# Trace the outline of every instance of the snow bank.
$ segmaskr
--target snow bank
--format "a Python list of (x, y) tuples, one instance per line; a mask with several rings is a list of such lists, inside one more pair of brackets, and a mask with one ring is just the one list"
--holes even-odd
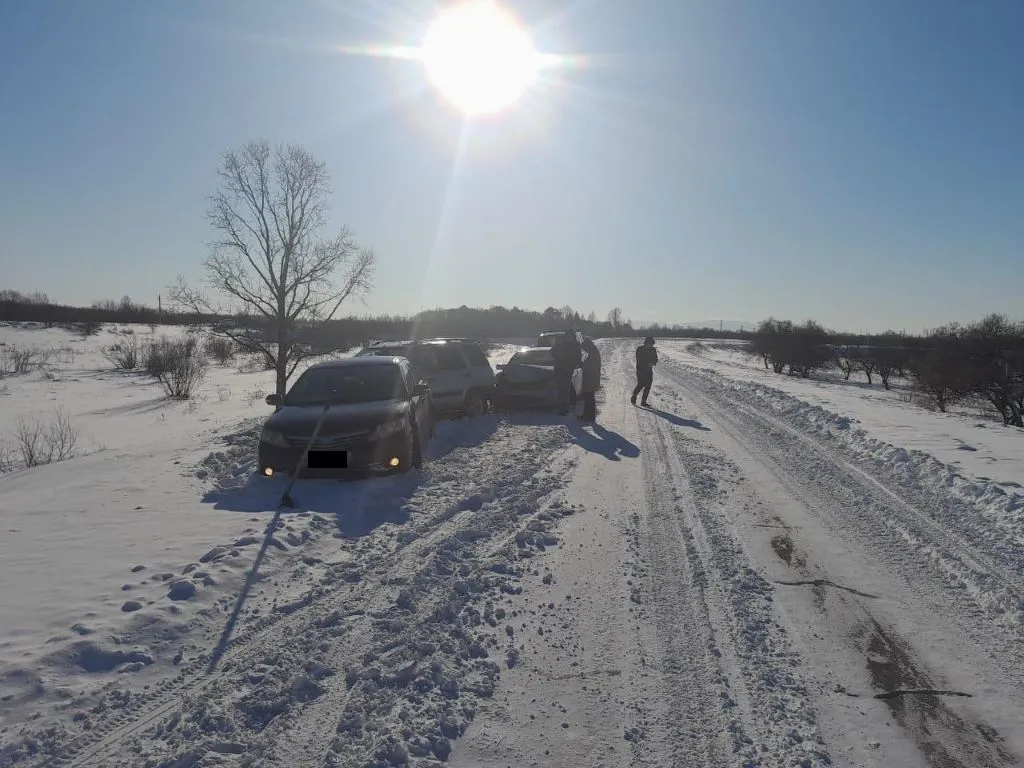
[[(786, 419), (804, 430), (837, 443), (878, 472), (894, 476), (903, 485), (926, 487), (943, 490), (975, 510), (978, 516), (979, 535), (994, 542), (1004, 538), (1013, 542), (1024, 557), (1024, 494), (1006, 491), (999, 483), (966, 476), (924, 451), (906, 449), (873, 437), (869, 432), (856, 426), (853, 419), (807, 403), (793, 396), (766, 386), (728, 380), (711, 370), (705, 369), (703, 375), (716, 378), (716, 383), (748, 397), (757, 404)], [(1024, 558), (1020, 571), (1024, 574)], [(962, 525), (962, 520), (950, 521)]]

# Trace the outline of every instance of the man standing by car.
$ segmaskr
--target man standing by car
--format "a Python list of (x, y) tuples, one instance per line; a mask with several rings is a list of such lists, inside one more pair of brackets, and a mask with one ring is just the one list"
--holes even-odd
[(636, 405), (637, 394), (643, 393), (641, 405), (648, 406), (648, 398), (653, 382), (653, 367), (658, 361), (654, 337), (648, 335), (642, 345), (636, 349), (636, 368), (637, 384), (631, 396), (631, 404)]
[(600, 388), (601, 368), (601, 356), (592, 339), (587, 338), (580, 347), (588, 354), (582, 365), (582, 382), (583, 412), (580, 420), (591, 422), (596, 421), (596, 391)]
[(582, 349), (574, 333), (566, 333), (559, 338), (551, 349), (551, 353), (554, 360), (554, 371), (558, 389), (558, 401), (561, 415), (569, 412), (571, 400), (573, 371), (580, 367), (582, 360)]

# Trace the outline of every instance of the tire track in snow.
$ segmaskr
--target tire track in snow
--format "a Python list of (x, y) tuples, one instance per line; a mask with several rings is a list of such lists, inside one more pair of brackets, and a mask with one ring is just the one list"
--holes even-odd
[[(946, 585), (945, 598), (958, 607), (961, 622), (967, 629), (977, 626), (982, 611), (995, 622), (993, 629), (1005, 637), (1007, 645), (1020, 647), (1024, 626), (1016, 616), (1024, 616), (1024, 581), (1016, 575), (996, 552), (983, 551), (978, 542), (949, 529), (917, 506), (923, 500), (930, 509), (952, 502), (947, 498), (940, 498), (921, 488), (904, 489), (878, 477), (835, 449), (740, 398), (738, 394), (695, 371), (689, 376), (681, 376), (677, 366), (668, 366), (673, 382), (724, 425), (730, 425), (736, 440), (754, 446), (754, 450), (789, 489), (850, 538), (883, 555), (884, 562), (900, 563), (902, 570), (913, 569), (915, 577), (906, 579), (910, 585), (934, 583), (937, 575)], [(829, 503), (815, 503), (819, 499), (829, 499)], [(841, 505), (842, 515), (834, 513)], [(1024, 653), (1018, 657), (1024, 665)]]
[(781, 624), (775, 619), (771, 587), (751, 567), (719, 507), (730, 479), (712, 470), (715, 466), (731, 471), (725, 458), (684, 436), (659, 414), (637, 410), (648, 490), (645, 545), (651, 562), (650, 610), (663, 644), (663, 676), (668, 709), (668, 746), (674, 765), (814, 766), (832, 764), (808, 700), (806, 687), (797, 670), (800, 662)]
[[(215, 741), (219, 719), (230, 718), (231, 707), (253, 686), (249, 679), (255, 658), (270, 657), (306, 637), (330, 645), (337, 636), (330, 631), (348, 616), (356, 626), (342, 644), (358, 639), (364, 644), (376, 636), (371, 629), (382, 617), (365, 610), (366, 605), (395, 603), (402, 585), (421, 572), (429, 553), (478, 528), (477, 512), (494, 526), (468, 539), (514, 536), (517, 521), (536, 512), (538, 501), (560, 485), (547, 462), (566, 441), (557, 429), (505, 424), (482, 446), (458, 450), (427, 468), (424, 481), (408, 503), (423, 510), (393, 542), (383, 541), (376, 550), (365, 548), (361, 570), (385, 576), (383, 583), (363, 580), (354, 586), (347, 585), (343, 570), (332, 570), (298, 601), (240, 631), (231, 642), (214, 676), (204, 677), (208, 653), (187, 662), (174, 679), (165, 679), (152, 694), (136, 696), (129, 707), (92, 730), (67, 739), (52, 753), (27, 762), (34, 766), (96, 766), (137, 765), (147, 750), (157, 762), (172, 751), (187, 760), (224, 745)], [(209, 720), (211, 701), (224, 703), (207, 724), (214, 732), (203, 732), (203, 723), (189, 738), (174, 738), (153, 750), (152, 737), (167, 738), (190, 713)], [(229, 750), (254, 748), (266, 753), (267, 745), (254, 738), (249, 745), (228, 741)], [(394, 503), (385, 487), (363, 498), (380, 503)], [(311, 729), (321, 734), (321, 743), (331, 743), (321, 732), (331, 718), (316, 717)], [(310, 658), (291, 653), (288, 660), (300, 671)], [(289, 711), (303, 710), (302, 694), (288, 705)], [(325, 756), (306, 758), (307, 765), (321, 764)], [(351, 653), (330, 656), (336, 662), (353, 657)], [(297, 764), (287, 755), (281, 765)], [(326, 729), (333, 735), (336, 720)]]
[[(916, 518), (923, 515), (894, 490), (797, 430), (731, 396), (733, 392), (700, 375), (683, 378), (673, 366), (666, 366), (667, 377), (701, 407), (732, 441), (749, 450), (751, 460), (771, 473), (811, 518), (817, 517), (840, 531), (843, 539), (858, 541), (869, 551), (884, 551), (886, 561), (915, 566), (906, 583), (922, 599), (935, 596), (921, 591), (921, 585), (948, 579), (949, 574), (935, 568), (935, 561), (906, 550), (905, 535), (893, 536), (885, 516), (911, 512)], [(815, 588), (814, 602), (829, 632), (864, 656), (871, 681), (882, 694), (901, 688), (935, 689), (940, 686), (918, 660), (911, 645), (876, 618), (856, 590), (825, 594), (821, 586)], [(914, 740), (928, 764), (941, 768), (1015, 765), (1013, 756), (1002, 746), (1002, 738), (988, 725), (971, 722), (935, 695), (884, 699), (894, 717)], [(964, 599), (960, 591), (943, 590), (941, 604), (936, 604), (935, 615), (947, 616), (951, 606), (962, 629), (971, 634), (1002, 676), (1019, 682), (1019, 646), (992, 642), (991, 633), (998, 625), (978, 626), (979, 609)], [(803, 575), (811, 575), (806, 556), (796, 552), (788, 535), (776, 536), (771, 543), (777, 556)], [(975, 562), (985, 563), (985, 556), (975, 552)], [(941, 535), (942, 531), (934, 524), (926, 527)], [(955, 536), (942, 541), (956, 547)]]

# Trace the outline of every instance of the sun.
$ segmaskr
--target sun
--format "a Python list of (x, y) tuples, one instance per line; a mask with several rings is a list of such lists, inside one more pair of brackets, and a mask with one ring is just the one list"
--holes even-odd
[(441, 95), (467, 116), (487, 115), (502, 111), (515, 103), (535, 81), (542, 58), (535, 49), (528, 33), (511, 14), (493, 0), (464, 0), (457, 5), (441, 13), (431, 25), (423, 41), (420, 56), (431, 82)]

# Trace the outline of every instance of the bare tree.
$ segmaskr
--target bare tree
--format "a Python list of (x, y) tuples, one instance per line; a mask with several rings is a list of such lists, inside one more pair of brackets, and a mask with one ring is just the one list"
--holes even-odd
[[(208, 283), (238, 310), (250, 312), (268, 331), (264, 335), (223, 323), (216, 332), (261, 355), (276, 369), (276, 393), (284, 395), (289, 378), (311, 351), (298, 335), (332, 319), (344, 301), (353, 296), (363, 296), (371, 287), (376, 258), (372, 250), (358, 246), (352, 233), (345, 227), (331, 239), (319, 238), (327, 223), (327, 202), (331, 189), (326, 165), (302, 147), (290, 146), (273, 149), (265, 142), (252, 142), (224, 156), (220, 169), (221, 187), (212, 198), (208, 219), (219, 235), (205, 264)], [(225, 314), (224, 310), (211, 304), (200, 292), (190, 289), (181, 278), (172, 290), (172, 301), (197, 314)]]
[(1014, 323), (1003, 314), (993, 314), (965, 328), (963, 338), (967, 345), (974, 392), (983, 397), (1002, 418), (1005, 424), (1024, 427), (1024, 323)]
[[(770, 317), (760, 322), (748, 347), (750, 354), (760, 357), (764, 364), (765, 370), (769, 369), (777, 350), (777, 338), (779, 331), (779, 322), (774, 317)], [(782, 372), (778, 368), (776, 372)]]
[(618, 330), (623, 324), (623, 313), (620, 307), (616, 307), (608, 312), (607, 320), (612, 329)]
[(873, 375), (877, 369), (877, 364), (874, 358), (867, 354), (857, 357), (857, 369), (865, 373), (869, 385), (873, 384)]
[(896, 371), (896, 365), (891, 358), (884, 355), (876, 359), (876, 370), (882, 382), (884, 389), (888, 390), (891, 389), (891, 379)]
[(971, 386), (970, 376), (967, 370), (965, 351), (947, 342), (937, 345), (915, 361), (912, 370), (912, 376), (915, 390), (926, 398), (941, 412), (945, 413), (950, 405), (962, 399), (970, 392)]
[(837, 357), (837, 364), (844, 376), (844, 380), (849, 380), (852, 373), (859, 368), (856, 359), (850, 356), (848, 352), (845, 352)]

